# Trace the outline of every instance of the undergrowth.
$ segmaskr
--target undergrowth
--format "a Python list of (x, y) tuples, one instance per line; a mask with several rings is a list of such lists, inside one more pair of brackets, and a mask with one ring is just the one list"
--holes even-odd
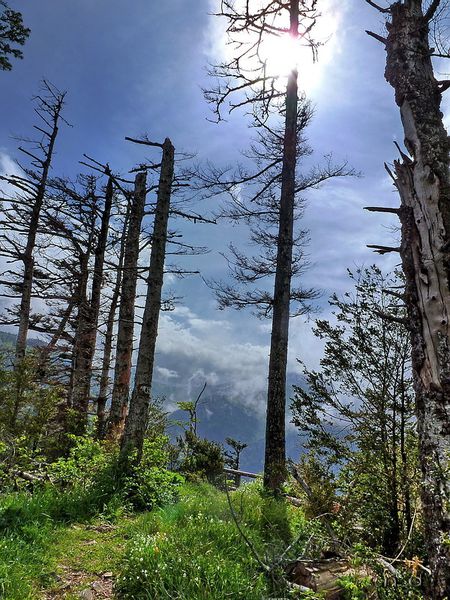
[[(123, 568), (117, 581), (117, 590), (121, 598), (144, 600), (150, 599), (203, 600), (241, 599), (256, 600), (269, 596), (266, 578), (262, 564), (270, 564), (286, 547), (284, 540), (277, 537), (276, 510), (271, 510), (272, 522), (263, 527), (261, 523), (265, 500), (256, 484), (245, 485), (232, 495), (233, 510), (241, 528), (254, 550), (245, 542), (233, 519), (226, 495), (212, 487), (205, 484), (198, 486), (184, 486), (179, 503), (157, 510), (140, 523), (141, 529), (132, 539), (127, 549)], [(293, 540), (292, 555), (299, 554), (309, 538), (311, 531), (299, 509), (291, 512), (289, 522)], [(267, 528), (273, 526), (274, 533), (271, 543), (267, 543)]]

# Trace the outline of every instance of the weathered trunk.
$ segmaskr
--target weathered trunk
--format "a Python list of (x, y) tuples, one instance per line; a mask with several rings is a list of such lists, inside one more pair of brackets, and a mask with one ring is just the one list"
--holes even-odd
[(389, 7), (391, 21), (388, 25), (386, 79), (393, 86), (405, 133), (405, 144), (412, 157), (412, 161), (405, 157), (402, 163), (396, 162), (396, 183), (401, 199), (400, 215), (402, 226), (401, 258), (406, 278), (406, 297), (412, 337), (412, 360), (415, 384), (420, 458), (423, 478), (422, 497), (427, 548), (431, 571), (430, 598), (441, 600), (450, 596), (450, 475), (449, 470), (450, 438), (450, 186), (448, 164), (449, 144), (440, 109), (441, 93), (433, 72), (428, 41), (428, 23), (422, 12), (422, 1), (409, 0), (404, 3), (397, 2)]
[(87, 422), (88, 402), (79, 396), (77, 382), (81, 382), (81, 377), (80, 372), (84, 374), (84, 349), (85, 331), (88, 325), (90, 309), (87, 291), (89, 273), (88, 269), (89, 265), (90, 254), (89, 250), (80, 255), (80, 282), (78, 287), (79, 293), (77, 300), (78, 309), (76, 321), (76, 330), (72, 354), (72, 365), (68, 390), (68, 407), (73, 409), (67, 421), (67, 431), (72, 434), (80, 435), (84, 432)]
[(141, 227), (144, 212), (146, 196), (146, 173), (137, 173), (135, 180), (135, 188), (130, 213), (130, 217), (126, 241), (120, 302), (113, 390), (108, 425), (108, 436), (117, 437), (123, 429), (127, 412), (130, 381), (131, 376), (136, 292), (138, 269), (139, 247)]
[(55, 143), (58, 133), (58, 123), (63, 104), (63, 96), (58, 98), (54, 106), (51, 110), (52, 115), (51, 130), (47, 135), (48, 139), (48, 144), (46, 148), (44, 157), (41, 163), (41, 174), (38, 182), (34, 199), (28, 227), (27, 241), (21, 258), (24, 266), (20, 304), (19, 323), (15, 353), (16, 363), (16, 369), (25, 355), (29, 325), (31, 305), (31, 298), (34, 274), (34, 253), (40, 216), (45, 196), (50, 168), (53, 156)]
[[(266, 438), (264, 476), (264, 486), (273, 491), (279, 490), (286, 477), (285, 429), (286, 379), (292, 267), (295, 187), (297, 143), (298, 72), (294, 69), (289, 76), (286, 95), (286, 109), (280, 206), (279, 213), (279, 226), (276, 270), (273, 303), (273, 310), (269, 366), (266, 423)], [(292, 0), (290, 4), (290, 35), (294, 38), (298, 38), (299, 0)]]
[(114, 191), (112, 178), (109, 177), (106, 188), (105, 199), (102, 215), (100, 229), (95, 250), (95, 257), (90, 301), (86, 299), (80, 312), (75, 344), (76, 364), (74, 371), (72, 397), (72, 407), (79, 415), (77, 421), (79, 425), (79, 434), (84, 432), (87, 422), (92, 374), (92, 367), (96, 344), (99, 312), (103, 279), (104, 262), (107, 243), (110, 218)]
[(152, 241), (147, 293), (139, 346), (134, 386), (129, 412), (126, 422), (122, 443), (122, 453), (126, 458), (132, 450), (136, 450), (138, 460), (142, 452), (143, 443), (148, 420), (148, 416), (151, 394), (154, 360), (160, 310), (164, 271), (170, 203), (174, 170), (174, 147), (167, 137), (163, 145), (163, 150)]
[[(106, 327), (103, 351), (102, 366), (97, 403), (97, 436), (99, 439), (103, 438), (106, 432), (106, 407), (109, 384), (109, 374), (111, 366), (111, 360), (114, 332), (114, 323), (118, 305), (122, 280), (126, 239), (125, 234), (121, 239), (116, 278), (106, 323)], [(123, 230), (127, 231), (130, 213), (130, 202), (128, 204), (123, 226)]]

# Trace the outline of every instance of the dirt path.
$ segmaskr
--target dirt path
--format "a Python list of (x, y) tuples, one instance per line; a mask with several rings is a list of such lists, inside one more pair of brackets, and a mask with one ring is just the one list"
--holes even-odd
[(41, 599), (46, 600), (64, 599), (69, 600), (97, 600), (114, 598), (114, 581), (119, 569), (127, 536), (124, 528), (105, 524), (95, 525), (75, 525), (68, 527), (60, 537), (55, 550), (58, 560), (52, 580), (43, 592)]

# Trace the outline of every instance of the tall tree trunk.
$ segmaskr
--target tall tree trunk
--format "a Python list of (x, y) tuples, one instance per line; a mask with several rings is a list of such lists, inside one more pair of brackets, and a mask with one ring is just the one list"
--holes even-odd
[(431, 571), (430, 598), (441, 600), (450, 596), (450, 475), (449, 471), (450, 439), (450, 210), (449, 144), (440, 109), (441, 91), (433, 72), (428, 40), (429, 24), (422, 11), (422, 1), (408, 0), (403, 3), (398, 2), (390, 6), (390, 23), (388, 23), (386, 79), (394, 88), (396, 102), (400, 109), (405, 136), (405, 144), (413, 159), (406, 158), (395, 164), (396, 183), (401, 199), (400, 215), (402, 226), (401, 256), (406, 279), (406, 297), (412, 337), (412, 360), (415, 385), (420, 459), (423, 477), (422, 494), (426, 540)]
[(76, 356), (76, 367), (74, 371), (72, 398), (72, 407), (79, 415), (77, 421), (79, 425), (79, 434), (84, 432), (87, 422), (92, 374), (92, 367), (96, 344), (104, 266), (110, 218), (114, 191), (112, 178), (109, 176), (106, 188), (105, 199), (102, 215), (100, 229), (95, 250), (95, 257), (90, 300), (84, 301), (80, 312), (76, 338), (75, 350)]
[[(268, 390), (266, 420), (266, 439), (264, 473), (264, 486), (273, 491), (279, 490), (286, 477), (285, 432), (286, 379), (292, 264), (296, 158), (297, 154), (298, 74), (296, 69), (290, 73), (287, 86), (281, 194), (279, 214), (279, 227), (274, 295), (268, 382)], [(290, 34), (292, 38), (298, 38), (299, 0), (292, 0), (290, 4)]]
[(39, 160), (41, 167), (41, 171), (31, 212), (26, 244), (21, 258), (24, 266), (20, 304), (19, 323), (15, 353), (16, 359), (15, 363), (17, 369), (25, 355), (29, 325), (31, 306), (31, 298), (34, 274), (34, 253), (40, 216), (46, 192), (48, 178), (54, 151), (54, 147), (58, 132), (58, 124), (63, 104), (64, 94), (56, 98), (53, 106), (49, 107), (49, 117), (51, 114), (51, 130), (44, 133), (48, 141), (43, 160)]
[[(109, 385), (110, 381), (109, 374), (111, 366), (111, 360), (114, 332), (114, 323), (120, 295), (123, 273), (124, 258), (126, 242), (126, 235), (122, 235), (120, 246), (116, 277), (106, 323), (106, 326), (99, 391), (97, 402), (97, 438), (102, 439), (106, 432), (106, 407)], [(127, 232), (130, 214), (130, 202), (128, 204), (123, 226), (123, 231)]]
[(123, 429), (127, 412), (130, 381), (131, 375), (136, 293), (140, 237), (141, 227), (144, 212), (146, 196), (146, 173), (137, 173), (135, 180), (135, 187), (131, 210), (126, 242), (120, 303), (113, 390), (108, 426), (108, 435), (115, 438)]
[(166, 138), (162, 147), (163, 150), (152, 241), (147, 293), (140, 339), (139, 348), (133, 392), (122, 441), (122, 454), (126, 458), (132, 450), (137, 450), (138, 461), (142, 453), (143, 442), (148, 421), (148, 414), (151, 396), (152, 380), (156, 342), (158, 331), (158, 325), (161, 303), (170, 203), (174, 171), (174, 148), (170, 140)]
[(80, 256), (80, 272), (79, 295), (77, 299), (78, 309), (72, 355), (72, 364), (68, 389), (68, 400), (67, 404), (71, 411), (69, 418), (67, 420), (67, 431), (72, 434), (79, 435), (83, 434), (86, 427), (88, 414), (88, 401), (79, 395), (79, 383), (81, 380), (81, 376), (80, 372), (84, 374), (84, 359), (83, 352), (84, 348), (83, 344), (85, 333), (89, 319), (90, 307), (87, 292), (89, 273), (89, 265), (90, 253), (89, 249)]

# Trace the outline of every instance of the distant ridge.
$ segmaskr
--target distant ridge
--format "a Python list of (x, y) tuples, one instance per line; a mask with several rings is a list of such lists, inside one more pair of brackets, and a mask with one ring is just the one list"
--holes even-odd
[[(14, 347), (16, 343), (17, 335), (8, 332), (0, 331), (0, 348), (5, 348)], [(36, 347), (42, 346), (46, 343), (44, 341), (34, 338), (29, 338), (27, 342), (27, 346)]]

